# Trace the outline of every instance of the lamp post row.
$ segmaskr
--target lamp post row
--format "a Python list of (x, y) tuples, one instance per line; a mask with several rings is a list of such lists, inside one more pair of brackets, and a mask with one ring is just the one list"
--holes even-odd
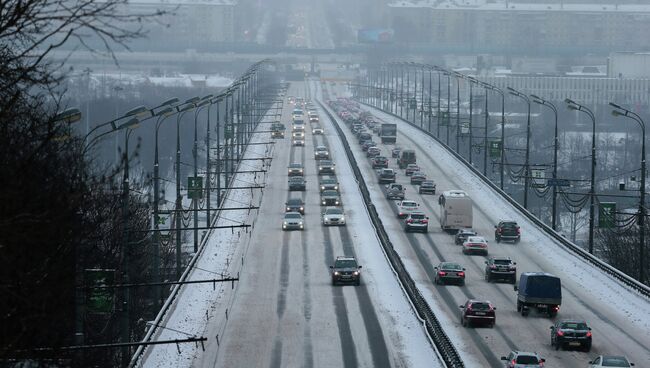
[[(407, 105), (406, 118), (409, 122), (410, 96), (410, 68), (415, 70), (415, 90), (413, 94), (417, 104), (418, 89), (417, 85), (418, 69), (422, 74), (420, 88), (422, 115), (424, 111), (424, 74), (427, 69), (429, 73), (429, 87), (428, 106), (429, 118), (428, 131), (431, 131), (431, 119), (432, 111), (431, 104), (432, 84), (431, 73), (436, 72), (438, 76), (437, 111), (437, 122), (436, 137), (441, 138), (440, 128), (443, 118), (441, 108), (441, 76), (447, 76), (447, 109), (445, 118), (447, 127), (445, 143), (449, 146), (450, 130), (451, 75), (457, 79), (457, 112), (456, 121), (457, 137), (456, 150), (460, 150), (458, 136), (460, 128), (460, 79), (466, 80), (470, 86), (469, 116), (470, 132), (468, 157), (471, 165), (473, 140), (472, 131), (472, 84), (485, 88), (485, 124), (483, 174), (487, 174), (488, 126), (488, 91), (498, 93), (501, 97), (500, 181), (500, 188), (504, 190), (505, 156), (505, 92), (500, 88), (472, 77), (434, 65), (428, 65), (411, 62), (391, 62), (383, 65), (373, 76), (369, 73), (365, 92), (365, 96), (377, 96), (371, 89), (380, 88), (382, 92), (379, 96), (384, 96), (384, 90), (387, 96), (395, 95), (395, 106), (389, 101), (389, 111), (403, 117), (403, 104)], [(527, 104), (526, 149), (524, 167), (524, 208), (528, 209), (528, 193), (531, 175), (530, 166), (531, 102), (550, 108), (554, 115), (553, 158), (553, 170), (552, 177), (557, 185), (558, 152), (558, 114), (556, 106), (551, 102), (533, 94), (528, 95), (507, 86), (508, 93), (523, 100)], [(640, 270), (638, 278), (642, 283), (645, 279), (644, 254), (645, 236), (644, 232), (645, 214), (646, 159), (645, 144), (645, 124), (639, 115), (614, 103), (609, 104), (614, 108), (612, 115), (626, 117), (637, 122), (642, 127), (642, 144), (640, 196), (638, 214)], [(588, 244), (589, 252), (593, 253), (594, 239), (595, 211), (596, 120), (592, 110), (570, 99), (565, 99), (568, 109), (585, 113), (592, 121), (591, 167), (590, 183), (589, 236)], [(557, 230), (557, 186), (553, 184), (552, 203), (552, 229)], [(405, 68), (407, 81), (406, 100), (404, 89), (404, 80)], [(417, 125), (417, 112), (413, 112), (413, 123)], [(378, 84), (380, 72), (387, 77)], [(420, 126), (422, 127), (424, 119), (420, 116)], [(399, 103), (399, 113), (397, 108)]]

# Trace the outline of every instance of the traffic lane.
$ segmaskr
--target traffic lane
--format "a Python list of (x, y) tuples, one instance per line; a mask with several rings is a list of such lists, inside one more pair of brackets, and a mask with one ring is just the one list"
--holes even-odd
[[(610, 309), (590, 297), (589, 293), (584, 293), (583, 285), (576, 283), (571, 278), (563, 277), (563, 305), (558, 318), (575, 317), (585, 318), (594, 327), (594, 336), (600, 336), (594, 339), (591, 356), (601, 351), (612, 351), (611, 346), (615, 347), (617, 351), (628, 353), (634, 359), (643, 361), (649, 356), (647, 345), (643, 344), (644, 339), (643, 332), (637, 333), (632, 332), (626, 327), (621, 328), (618, 323), (621, 319), (615, 316), (619, 313), (609, 314)], [(518, 245), (508, 246), (512, 243), (489, 243), (500, 250), (500, 255), (507, 255), (518, 261), (518, 272), (543, 270), (560, 275), (563, 270), (553, 270), (554, 265), (547, 262), (542, 255), (530, 250), (526, 247), (527, 241), (524, 236)], [(438, 182), (438, 191), (449, 189), (464, 189), (457, 183), (469, 179), (464, 176), (460, 176), (443, 172), (431, 155), (411, 140), (409, 144), (417, 147), (417, 156), (429, 158), (424, 160), (420, 159), (419, 163)], [(499, 219), (492, 219), (487, 214), (489, 210), (485, 210), (475, 205), (474, 223), (479, 225), (474, 228), (488, 239), (493, 232), (493, 225)], [(538, 335), (544, 336), (539, 343), (547, 348), (550, 333), (548, 327), (552, 324), (551, 320), (540, 318), (541, 322), (536, 327), (539, 331)], [(516, 297), (513, 290), (512, 298), (506, 300), (516, 312)], [(578, 354), (577, 358), (582, 364), (589, 359), (585, 354)], [(565, 360), (567, 355), (575, 358), (576, 354), (566, 354), (561, 356)], [(403, 130), (400, 138), (407, 138)], [(477, 269), (481, 268), (481, 264), (474, 263)], [(552, 350), (548, 349), (545, 353), (550, 356)], [(449, 235), (449, 243), (453, 245), (453, 241)], [(400, 130), (410, 127), (404, 127), (400, 123)], [(603, 344), (598, 343), (603, 340)]]
[[(519, 336), (518, 341), (533, 341), (535, 346), (537, 346), (537, 341), (540, 339), (544, 340), (544, 339), (548, 338), (548, 326), (545, 320), (540, 326), (532, 331), (537, 331), (536, 336)], [(514, 304), (514, 299), (508, 298), (507, 291), (502, 291), (501, 296), (504, 300), (495, 299), (494, 295), (489, 299), (498, 305), (498, 304), (505, 303), (501, 305), (504, 305), (509, 302)], [(481, 273), (481, 267), (477, 265), (476, 270), (478, 275), (482, 274)], [(366, 166), (366, 170), (371, 171), (370, 165), (366, 161), (364, 165)], [(502, 313), (497, 313), (497, 319), (500, 320)], [(508, 347), (512, 348), (513, 344), (511, 339)], [(450, 310), (451, 314), (459, 312), (452, 309)], [(446, 236), (445, 237), (443, 233), (443, 238), (448, 238), (451, 240), (451, 236)], [(597, 349), (593, 349), (593, 354), (598, 353)], [(509, 339), (506, 337), (502, 336), (503, 341)], [(517, 316), (516, 312), (509, 312), (513, 315)], [(481, 280), (480, 275), (476, 281), (480, 282)], [(478, 257), (482, 261), (485, 259), (482, 257)], [(439, 261), (441, 257), (439, 255), (437, 261)], [(453, 309), (455, 305), (450, 304)], [(515, 321), (518, 325), (520, 321)], [(440, 244), (444, 244), (444, 240)], [(472, 289), (471, 287), (468, 289), (464, 289), (467, 290)], [(463, 298), (462, 301), (463, 301), (467, 298)], [(482, 286), (480, 289), (484, 289)], [(472, 258), (477, 258), (475, 257), (469, 257)], [(467, 294), (463, 296), (468, 296)], [(453, 244), (453, 241), (450, 243)], [(570, 365), (574, 363), (570, 363)]]

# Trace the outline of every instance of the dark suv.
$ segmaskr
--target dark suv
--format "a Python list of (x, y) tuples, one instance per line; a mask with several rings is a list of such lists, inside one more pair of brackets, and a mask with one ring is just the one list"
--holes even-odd
[(302, 199), (300, 198), (289, 198), (285, 204), (285, 212), (298, 212), (304, 215), (304, 205), (305, 205)]
[(551, 331), (551, 345), (555, 347), (556, 350), (571, 347), (577, 347), (589, 352), (591, 348), (592, 340), (592, 336), (591, 329), (584, 320), (560, 320), (550, 327)]
[(488, 301), (473, 300), (471, 299), (466, 301), (466, 304), (460, 305), (461, 311), (460, 319), (462, 326), (467, 327), (472, 324), (477, 323), (481, 323), (486, 324), (490, 327), (494, 327), (496, 320), (496, 313), (495, 315), (496, 308)]
[(357, 286), (359, 286), (361, 277), (360, 270), (363, 266), (358, 265), (356, 259), (353, 257), (346, 257), (341, 256), (337, 257), (333, 266), (330, 266), (331, 271), (331, 275), (332, 285), (335, 285), (339, 283), (353, 283)]
[(497, 243), (503, 240), (510, 240), (516, 243), (520, 242), (520, 234), (521, 234), (519, 225), (514, 221), (509, 220), (505, 220), (499, 222), (495, 227), (495, 239)]
[(490, 282), (497, 279), (506, 280), (513, 284), (517, 283), (516, 282), (516, 262), (514, 262), (508, 257), (490, 257), (485, 262), (486, 265), (485, 270), (485, 277), (486, 281)]

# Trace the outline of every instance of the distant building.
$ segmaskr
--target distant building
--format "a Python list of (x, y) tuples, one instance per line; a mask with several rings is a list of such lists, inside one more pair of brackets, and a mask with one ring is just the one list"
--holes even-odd
[(140, 11), (150, 13), (158, 8), (171, 13), (156, 22), (147, 22), (148, 36), (147, 42), (158, 47), (168, 47), (188, 49), (204, 49), (216, 43), (235, 42), (241, 37), (238, 27), (238, 11), (239, 0), (130, 0), (127, 6), (131, 14)]
[(399, 0), (389, 3), (390, 27), (394, 29), (396, 39), (403, 42), (427, 43), (444, 51), (511, 53), (519, 54), (606, 53), (619, 50), (650, 50), (650, 4), (623, 4), (619, 5), (574, 3), (567, 1), (551, 1), (525, 3), (510, 1), (463, 0), (455, 1), (425, 0)]
[(608, 61), (608, 76), (616, 78), (650, 78), (650, 52), (641, 53), (621, 52), (610, 54)]

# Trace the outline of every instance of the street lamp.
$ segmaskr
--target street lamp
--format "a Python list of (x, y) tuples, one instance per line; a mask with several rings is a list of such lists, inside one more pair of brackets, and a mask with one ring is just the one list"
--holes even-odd
[[(211, 95), (203, 98), (195, 103), (194, 118), (194, 136), (193, 153), (194, 175), (194, 180), (197, 180), (198, 176), (198, 123), (198, 115), (204, 107), (205, 108), (210, 102)], [(196, 253), (198, 250), (198, 204), (199, 200), (196, 197), (196, 193), (194, 193), (194, 198), (192, 198), (194, 215), (194, 252)], [(206, 179), (209, 180), (209, 175)]]
[(595, 117), (592, 111), (586, 107), (568, 98), (564, 100), (567, 105), (568, 109), (582, 112), (589, 116), (592, 121), (592, 138), (591, 161), (590, 199), (589, 230), (589, 236), (588, 245), (590, 254), (593, 254), (594, 232), (594, 225), (595, 211), (594, 207), (595, 187), (595, 178), (596, 156), (596, 136), (595, 132), (596, 128), (596, 124)]
[(488, 123), (489, 117), (488, 94), (488, 89), (490, 89), (490, 85), (484, 82), (476, 80), (475, 78), (471, 78), (476, 81), (478, 85), (482, 86), (484, 88), (485, 96), (484, 114), (485, 118), (484, 123), (484, 141), (483, 145), (484, 149), (483, 175), (487, 177), (487, 163), (488, 141)]
[(638, 222), (639, 226), (639, 282), (644, 283), (645, 281), (644, 259), (645, 235), (645, 229), (644, 225), (645, 219), (645, 209), (646, 165), (646, 150), (645, 145), (646, 137), (645, 124), (639, 115), (614, 103), (610, 102), (609, 105), (616, 109), (612, 111), (612, 115), (626, 117), (635, 121), (639, 124), (642, 130), (642, 142), (641, 165), (641, 180), (640, 191), (639, 214), (639, 218)]
[(508, 86), (507, 88), (510, 94), (522, 98), (527, 104), (527, 119), (526, 142), (525, 167), (524, 168), (524, 208), (528, 210), (528, 191), (530, 174), (529, 169), (530, 143), (530, 125), (531, 107), (530, 100), (528, 96)]
[[(540, 105), (545, 106), (553, 111), (554, 115), (555, 122), (554, 127), (554, 150), (553, 167), (553, 171), (552, 175), (553, 179), (557, 179), (558, 143), (558, 115), (557, 110), (554, 104), (544, 99), (533, 94), (529, 96), (534, 99), (532, 101)], [(553, 195), (552, 210), (552, 227), (555, 231), (557, 228), (557, 182), (555, 182), (553, 186), (553, 190), (552, 197)]]

